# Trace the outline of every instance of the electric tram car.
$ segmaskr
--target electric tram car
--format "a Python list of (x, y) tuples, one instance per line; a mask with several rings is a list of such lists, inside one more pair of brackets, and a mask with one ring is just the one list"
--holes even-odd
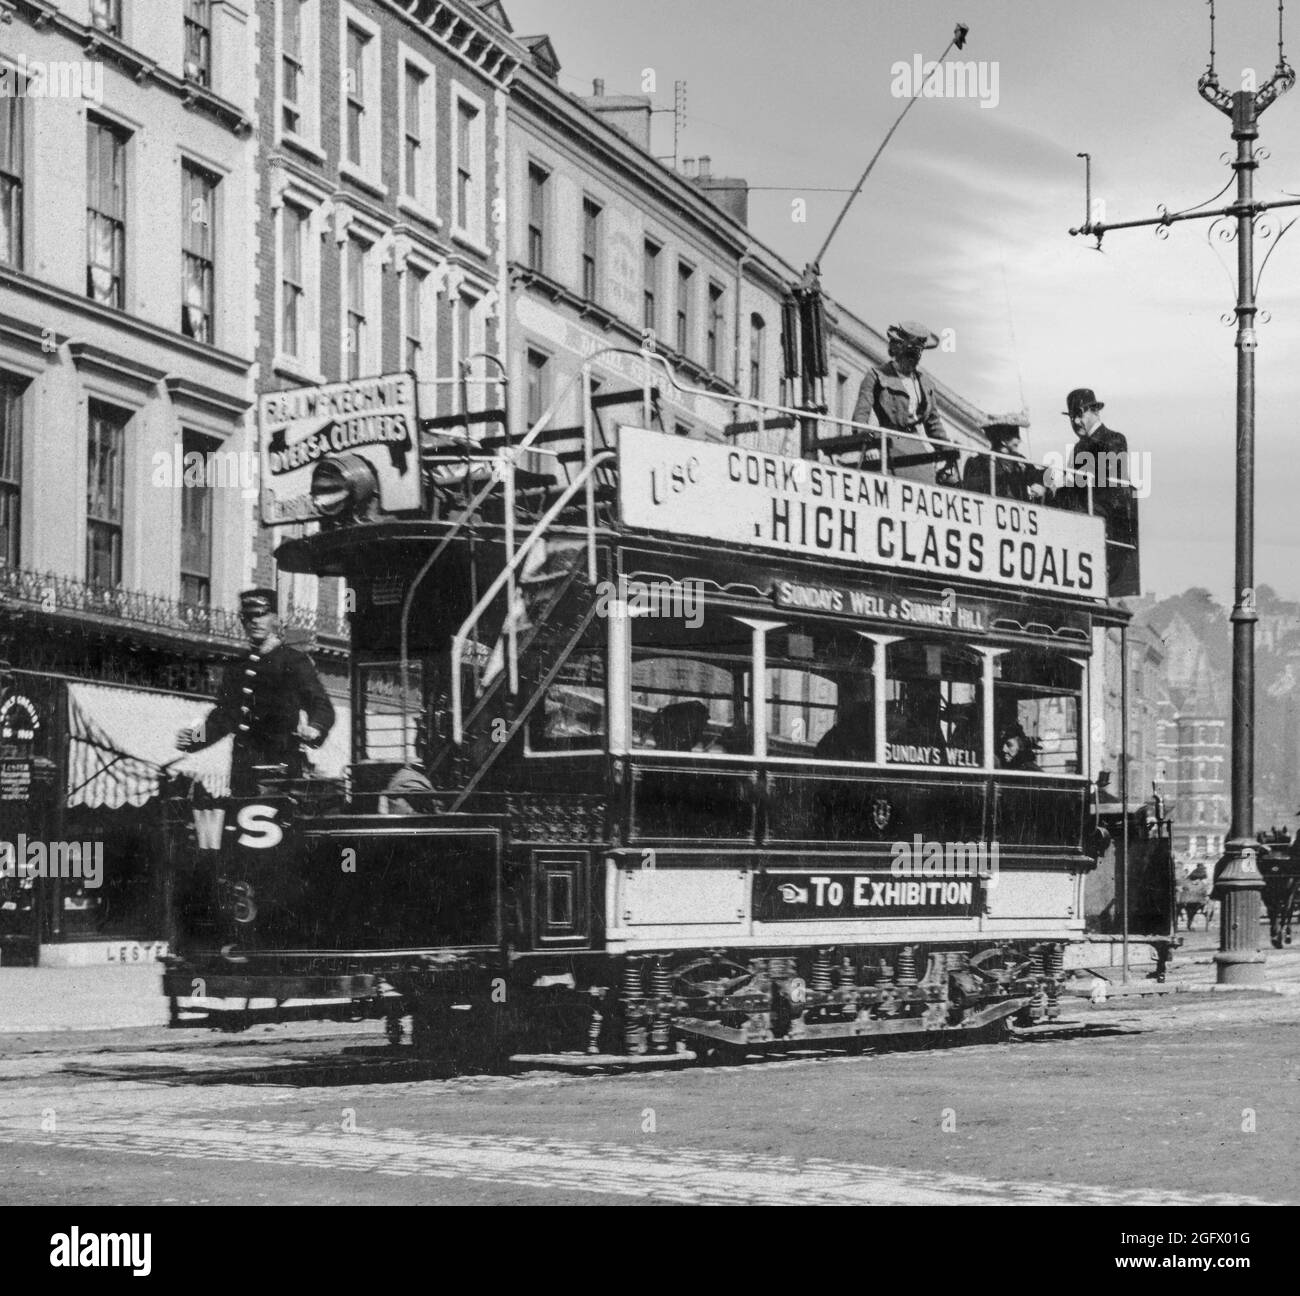
[[(352, 762), (347, 780), (287, 779), (270, 767), (255, 797), (211, 799), (195, 787), (171, 800), (178, 936), (163, 978), (175, 1023), (235, 1026), (299, 1016), (384, 1017), (396, 1042), (407, 1017), (419, 1046), (609, 1054), (746, 1051), (886, 1035), (989, 1032), (1058, 1015), (1067, 947), (1084, 939), (1083, 885), (1096, 856), (1088, 774), (1096, 642), (1128, 615), (1107, 601), (1107, 538), (1102, 517), (1025, 501), (999, 490), (993, 453), (988, 495), (936, 484), (934, 449), (899, 434), (679, 387), (663, 359), (645, 351), (598, 354), (527, 434), (509, 434), (503, 411), (418, 417), (409, 375), (262, 397), (263, 522), (316, 521), (276, 551), (282, 569), (346, 580), (352, 624)], [(688, 436), (674, 434), (674, 407), (717, 418)], [(582, 423), (559, 427), (557, 411), (577, 407)]]

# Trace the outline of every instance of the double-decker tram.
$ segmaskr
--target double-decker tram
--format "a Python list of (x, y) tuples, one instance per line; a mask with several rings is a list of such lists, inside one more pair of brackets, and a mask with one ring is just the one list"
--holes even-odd
[[(311, 1015), (386, 1016), (394, 1040), (409, 1014), (416, 1043), (601, 1054), (757, 1049), (912, 1032), (973, 1032), (1056, 1016), (1068, 945), (1083, 940), (1083, 877), (1095, 865), (1088, 777), (1094, 640), (1127, 615), (1107, 603), (1107, 533), (1084, 488), (1074, 509), (1030, 502), (999, 486), (1000, 456), (988, 453), (990, 494), (936, 485), (934, 464), (954, 451), (822, 417), (810, 436), (799, 412), (682, 389), (653, 353), (609, 352), (583, 367), (579, 402), (563, 395), (527, 434), (511, 435), (501, 412), (408, 419), (353, 400), (321, 410), (308, 393), (264, 397), (264, 520), (315, 519), (320, 526), (276, 551), (283, 569), (346, 579), (352, 609), (352, 767), (347, 782), (265, 776), (258, 795), (208, 803), (198, 790), (173, 803), (180, 937), (164, 978), (175, 1021), (217, 1024)], [(671, 433), (675, 402), (691, 402), (695, 435)], [(582, 423), (560, 427), (555, 412), (578, 404)]]

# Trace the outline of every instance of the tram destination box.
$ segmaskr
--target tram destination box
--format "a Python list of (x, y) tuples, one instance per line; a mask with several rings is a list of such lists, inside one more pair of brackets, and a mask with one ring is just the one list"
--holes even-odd
[(625, 526), (823, 558), (1096, 600), (1108, 597), (1104, 521), (1089, 515), (737, 447), (682, 438), (626, 426), (619, 433), (619, 495), (622, 520)]

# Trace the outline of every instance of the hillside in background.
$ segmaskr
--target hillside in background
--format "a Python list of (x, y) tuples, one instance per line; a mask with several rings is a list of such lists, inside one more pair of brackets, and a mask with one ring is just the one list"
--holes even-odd
[[(1256, 671), (1256, 827), (1262, 829), (1276, 823), (1294, 826), (1300, 818), (1300, 604), (1280, 599), (1269, 585), (1257, 588)], [(1141, 606), (1136, 617), (1156, 630), (1166, 642), (1165, 680), (1171, 688), (1185, 687), (1191, 667), (1187, 629), (1192, 632), (1212, 673), (1214, 691), (1222, 701), (1222, 715), (1230, 714), (1232, 644), (1230, 611), (1219, 604), (1206, 588), (1194, 587), (1179, 594)]]

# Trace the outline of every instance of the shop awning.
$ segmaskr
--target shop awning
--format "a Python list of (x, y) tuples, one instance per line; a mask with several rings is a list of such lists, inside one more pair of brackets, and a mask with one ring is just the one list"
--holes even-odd
[(350, 709), (349, 698), (329, 694), (335, 711), (335, 721), (324, 743), (317, 749), (308, 751), (307, 756), (315, 774), (320, 777), (343, 778), (351, 762)]
[[(213, 796), (229, 796), (232, 737), (227, 736), (206, 749), (182, 754), (175, 747), (175, 733), (205, 717), (212, 703), (173, 695), (114, 686), (77, 682), (68, 684), (69, 736), (68, 806), (119, 808), (124, 805), (140, 806), (157, 794), (162, 774), (191, 776)], [(349, 709), (346, 700), (334, 698), (336, 721), (323, 745), (307, 754), (315, 775), (341, 779), (350, 761)]]
[(183, 774), (198, 780), (214, 797), (228, 795), (232, 739), (228, 736), (204, 750), (180, 754), (174, 745), (177, 731), (205, 716), (211, 704), (185, 697), (112, 686), (76, 682), (68, 684), (69, 742), (67, 805), (118, 808), (127, 805), (140, 806), (157, 794), (162, 773)]

